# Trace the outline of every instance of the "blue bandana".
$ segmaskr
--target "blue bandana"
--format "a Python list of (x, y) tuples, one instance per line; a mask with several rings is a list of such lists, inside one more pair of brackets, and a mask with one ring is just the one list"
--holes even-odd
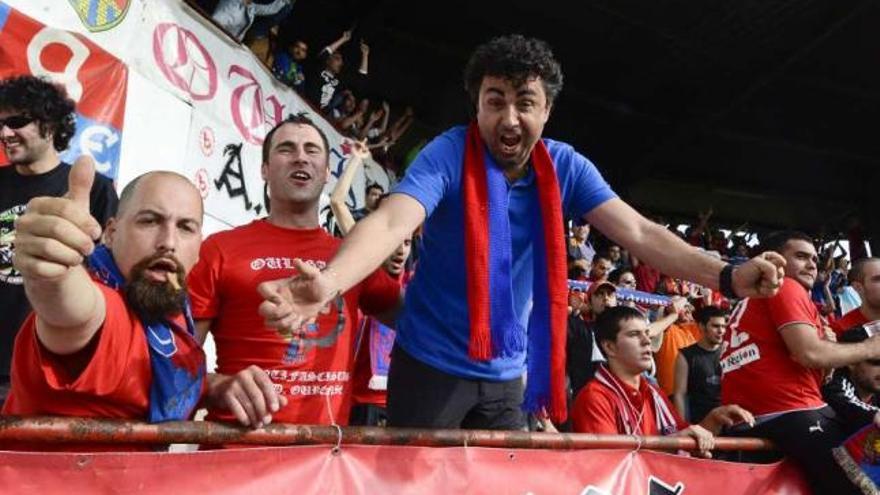
[[(175, 361), (174, 356), (178, 353), (177, 339), (189, 340), (191, 345), (199, 346), (194, 338), (194, 324), (188, 297), (184, 305), (184, 314), (186, 322), (186, 330), (169, 320), (148, 324), (141, 318), (149, 349), (152, 374), (149, 409), (147, 422), (154, 423), (189, 419), (196, 408), (200, 398), (206, 371), (203, 353), (198, 367), (194, 370)], [(125, 281), (107, 247), (100, 245), (87, 260), (87, 266), (93, 277), (113, 289), (120, 291), (124, 288)]]

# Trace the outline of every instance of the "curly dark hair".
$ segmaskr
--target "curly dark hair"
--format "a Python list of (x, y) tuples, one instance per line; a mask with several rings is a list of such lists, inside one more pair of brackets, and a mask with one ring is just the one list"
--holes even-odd
[(516, 87), (525, 83), (528, 79), (536, 76), (541, 78), (549, 105), (553, 102), (563, 87), (563, 77), (560, 64), (555, 58), (548, 43), (542, 40), (516, 34), (497, 37), (478, 47), (473, 53), (464, 70), (464, 84), (472, 103), (476, 106), (482, 81), (485, 76), (501, 77), (510, 81)]
[(0, 80), (0, 111), (10, 111), (23, 112), (35, 119), (40, 130), (40, 134), (44, 137), (51, 133), (53, 137), (53, 146), (59, 152), (67, 149), (70, 140), (75, 133), (75, 102), (68, 97), (65, 89), (59, 84), (55, 84), (44, 78), (26, 75)]

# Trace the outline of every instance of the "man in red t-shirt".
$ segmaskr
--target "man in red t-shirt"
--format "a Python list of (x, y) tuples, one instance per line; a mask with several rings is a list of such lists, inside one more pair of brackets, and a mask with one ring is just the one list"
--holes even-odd
[(621, 306), (606, 309), (595, 321), (596, 338), (607, 360), (607, 365), (601, 365), (594, 378), (587, 383), (578, 395), (571, 412), (574, 432), (583, 433), (617, 434), (647, 436), (660, 435), (682, 435), (692, 437), (697, 440), (701, 453), (706, 454), (714, 445), (714, 437), (723, 427), (736, 423), (753, 421), (751, 414), (737, 406), (724, 406), (713, 409), (699, 425), (690, 425), (682, 419), (662, 390), (652, 384), (641, 375), (652, 366), (652, 354), (647, 320), (637, 309)]
[(823, 400), (820, 389), (826, 370), (880, 357), (880, 337), (874, 337), (859, 343), (840, 344), (826, 340), (818, 312), (808, 295), (817, 275), (817, 254), (811, 238), (802, 233), (787, 231), (768, 236), (762, 248), (780, 253), (786, 259), (785, 276), (781, 289), (775, 296), (765, 299), (744, 299), (733, 310), (722, 347), (722, 404), (738, 403), (756, 414), (756, 427), (736, 434), (765, 437), (774, 440), (782, 452), (799, 462), (818, 493), (853, 493), (854, 488), (832, 458), (831, 449), (846, 439), (845, 426)]
[[(186, 301), (185, 276), (198, 259), (203, 211), (200, 194), (186, 178), (171, 172), (151, 172), (132, 181), (122, 193), (117, 215), (108, 221), (104, 245), (96, 247), (93, 241), (101, 236), (100, 224), (89, 214), (89, 193), (94, 176), (94, 166), (90, 159), (80, 159), (70, 172), (68, 193), (62, 198), (46, 197), (32, 199), (18, 224), (14, 265), (23, 274), (27, 295), (33, 310), (17, 336), (13, 353), (12, 388), (2, 413), (20, 415), (56, 415), (164, 421), (189, 419), (205, 389), (205, 357), (184, 318)], [(64, 450), (107, 450), (107, 446), (81, 444), (60, 446)], [(51, 444), (10, 445), (17, 449), (52, 450)], [(156, 353), (156, 340), (148, 336), (145, 327), (163, 339)]]
[(189, 278), (194, 315), (201, 338), (210, 331), (216, 341), (218, 373), (208, 376), (211, 384), (209, 418), (259, 427), (273, 421), (306, 424), (347, 424), (350, 404), (355, 335), (360, 309), (369, 314), (380, 314), (396, 309), (400, 302), (400, 286), (383, 271), (376, 272), (343, 294), (338, 294), (321, 310), (313, 323), (306, 323), (291, 332), (282, 332), (266, 326), (257, 309), (263, 300), (256, 289), (261, 282), (324, 269), (342, 241), (327, 234), (319, 225), (318, 201), (329, 176), (328, 143), (322, 131), (307, 117), (293, 116), (277, 125), (265, 138), (261, 172), (269, 187), (270, 211), (268, 218), (210, 236), (203, 244), (199, 261)]
[(849, 283), (859, 295), (862, 301), (861, 306), (851, 311), (830, 325), (837, 335), (851, 328), (871, 321), (880, 320), (880, 258), (871, 257), (855, 260), (847, 276)]

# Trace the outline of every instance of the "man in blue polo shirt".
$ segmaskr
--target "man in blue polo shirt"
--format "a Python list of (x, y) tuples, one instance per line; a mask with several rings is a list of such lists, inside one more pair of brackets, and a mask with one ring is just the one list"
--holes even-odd
[[(397, 339), (388, 380), (389, 426), (510, 429), (524, 428), (523, 381), (528, 360), (529, 382), (548, 379), (546, 370), (533, 366), (548, 341), (538, 338), (534, 313), (548, 310), (545, 300), (558, 298), (559, 279), (540, 286), (553, 256), (553, 228), (565, 217), (585, 220), (635, 255), (668, 274), (720, 289), (729, 295), (752, 296), (771, 295), (777, 290), (784, 261), (771, 252), (734, 268), (697, 251), (655, 223), (648, 221), (616, 196), (593, 164), (569, 145), (541, 137), (554, 100), (562, 86), (562, 72), (547, 43), (514, 34), (497, 38), (477, 48), (465, 69), (465, 85), (476, 108), (476, 121), (469, 128), (457, 127), (443, 133), (423, 149), (408, 169), (406, 177), (374, 213), (356, 225), (324, 271), (300, 264), (298, 277), (265, 283), (259, 288), (266, 299), (260, 309), (269, 325), (294, 329), (313, 317), (334, 295), (346, 290), (374, 270), (412, 229), (425, 222), (419, 268), (406, 293), (405, 303), (397, 321)], [(509, 261), (500, 268), (504, 283), (490, 277), (487, 297), (473, 299), (475, 249), (472, 217), (488, 216), (488, 272), (500, 256)], [(475, 359), (475, 333), (489, 332), (474, 324), (477, 313), (488, 313), (492, 339), (490, 355)], [(486, 204), (475, 204), (473, 188), (489, 190)], [(506, 328), (496, 334), (495, 323), (500, 313), (507, 313)], [(558, 278), (565, 282), (564, 244), (560, 244), (562, 261)], [(550, 404), (530, 399), (528, 391), (525, 400), (532, 409)], [(473, 179), (475, 161), (486, 178)], [(546, 204), (551, 197), (554, 210)]]

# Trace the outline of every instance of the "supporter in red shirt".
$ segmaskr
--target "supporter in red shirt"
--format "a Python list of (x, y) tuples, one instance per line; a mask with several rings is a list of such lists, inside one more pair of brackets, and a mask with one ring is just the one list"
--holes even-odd
[(637, 309), (622, 306), (606, 309), (595, 321), (596, 337), (607, 360), (578, 395), (571, 413), (575, 432), (648, 436), (655, 435), (679, 435), (690, 436), (697, 440), (701, 453), (706, 454), (714, 445), (713, 433), (717, 434), (722, 427), (741, 422), (753, 421), (751, 414), (737, 406), (719, 407), (710, 412), (700, 425), (690, 425), (684, 421), (661, 390), (644, 379), (642, 374), (650, 368), (652, 360), (647, 320)]
[[(11, 392), (2, 413), (20, 415), (56, 415), (144, 420), (155, 422), (188, 419), (197, 406), (205, 386), (205, 356), (193, 336), (194, 327), (188, 315), (184, 278), (198, 258), (203, 211), (200, 194), (185, 177), (169, 172), (151, 172), (132, 181), (122, 193), (117, 216), (108, 221), (104, 245), (95, 247), (92, 240), (101, 236), (98, 222), (89, 214), (89, 192), (94, 175), (94, 164), (88, 159), (79, 161), (70, 172), (68, 194), (61, 198), (34, 198), (18, 223), (15, 264), (24, 277), (26, 292), (34, 311), (25, 322), (15, 341)], [(60, 446), (64, 450), (107, 450), (121, 447), (79, 444)], [(29, 450), (52, 450), (54, 445), (12, 445)]]
[(787, 231), (770, 235), (762, 246), (765, 251), (777, 251), (786, 259), (785, 276), (778, 294), (768, 299), (746, 298), (738, 304), (731, 314), (729, 328), (722, 345), (722, 404), (737, 403), (755, 413), (757, 426), (740, 434), (771, 438), (783, 452), (801, 464), (808, 478), (819, 493), (856, 493), (854, 488), (832, 458), (831, 449), (839, 445), (846, 437), (845, 426), (823, 399), (820, 390), (825, 370), (880, 357), (880, 337), (874, 337), (859, 343), (841, 344), (826, 340), (816, 307), (812, 304), (808, 291), (815, 281), (817, 270), (817, 254), (811, 238), (802, 233)]
[(328, 234), (319, 227), (318, 206), (320, 196), (329, 176), (328, 145), (324, 134), (307, 117), (295, 116), (283, 121), (269, 133), (264, 141), (262, 175), (269, 188), (270, 216), (238, 228), (212, 235), (203, 244), (199, 263), (190, 276), (193, 311), (201, 339), (210, 330), (216, 342), (218, 373), (208, 377), (211, 383), (209, 418), (259, 427), (273, 421), (307, 424), (347, 424), (350, 406), (355, 337), (360, 308), (369, 314), (379, 314), (396, 308), (399, 303), (400, 286), (382, 270), (376, 272), (343, 294), (338, 294), (320, 311), (315, 322), (304, 324), (291, 332), (283, 332), (267, 327), (257, 310), (263, 298), (257, 291), (257, 285), (264, 281), (293, 276), (310, 277), (324, 268), (342, 241)]
[(880, 320), (880, 258), (871, 257), (856, 260), (848, 274), (849, 283), (859, 295), (862, 301), (862, 305), (846, 314), (841, 318), (831, 322), (831, 327), (838, 335), (850, 328), (875, 320)]

